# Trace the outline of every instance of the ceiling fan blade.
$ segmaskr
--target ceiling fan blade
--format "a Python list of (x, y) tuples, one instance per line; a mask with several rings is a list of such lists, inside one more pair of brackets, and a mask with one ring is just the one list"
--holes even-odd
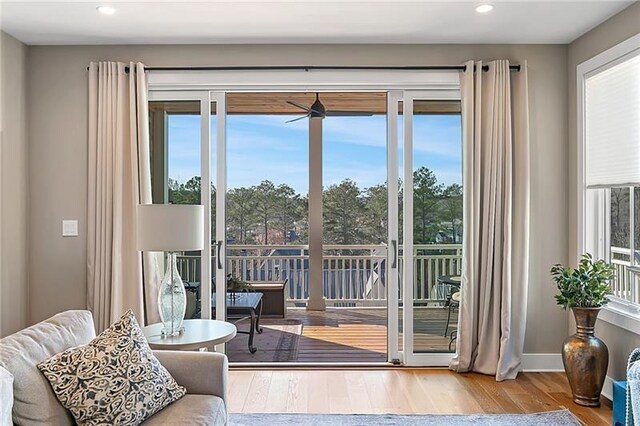
[(305, 106), (292, 101), (285, 101), (288, 103), (294, 106), (304, 110), (308, 112), (312, 112), (317, 114), (321, 114), (323, 113), (315, 109), (308, 107)]
[(325, 116), (373, 116), (373, 112), (357, 111), (327, 111)]
[(303, 116), (290, 120), (289, 120), (284, 123), (289, 123), (301, 120), (307, 118), (306, 114), (305, 116)]
[(296, 107), (304, 110), (308, 112), (312, 110), (308, 107), (292, 101), (287, 101), (285, 102)]

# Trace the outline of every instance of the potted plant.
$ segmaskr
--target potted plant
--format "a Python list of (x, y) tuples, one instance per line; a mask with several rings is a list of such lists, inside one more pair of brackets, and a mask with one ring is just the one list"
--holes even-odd
[(600, 406), (600, 395), (604, 382), (608, 365), (608, 350), (604, 342), (595, 336), (594, 331), (596, 320), (600, 309), (609, 302), (608, 295), (610, 291), (609, 281), (615, 276), (615, 268), (603, 260), (594, 261), (590, 254), (583, 254), (577, 268), (565, 267), (559, 264), (554, 265), (551, 269), (551, 275), (559, 292), (555, 296), (556, 301), (564, 309), (571, 309), (575, 317), (577, 332), (564, 341), (562, 352), (563, 363), (572, 391), (574, 403), (585, 406)]
[(227, 290), (230, 294), (232, 299), (235, 299), (237, 292), (241, 292), (249, 290), (251, 286), (247, 282), (240, 279), (236, 277), (232, 276), (232, 274), (228, 274), (226, 280)]

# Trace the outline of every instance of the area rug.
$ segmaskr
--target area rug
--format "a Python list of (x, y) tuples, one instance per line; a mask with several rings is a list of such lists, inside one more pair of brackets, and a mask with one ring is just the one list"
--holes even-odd
[[(253, 354), (249, 353), (248, 342), (249, 336), (246, 334), (239, 334), (227, 344), (227, 353), (228, 357), (231, 362), (292, 362), (296, 361), (298, 353), (298, 345), (303, 327), (301, 321), (292, 319), (268, 318), (262, 318), (260, 325), (264, 331), (261, 334), (255, 333), (254, 338), (254, 346), (258, 350)], [(237, 323), (236, 325), (240, 331), (248, 331), (250, 326), (250, 320), (244, 320)]]
[(534, 426), (545, 425), (549, 426), (580, 425), (579, 421), (567, 410), (562, 410), (531, 414), (490, 414), (468, 415), (334, 415), (312, 414), (230, 414), (230, 425), (237, 426), (273, 425), (283, 426), (304, 425), (325, 425), (334, 426), (343, 425), (352, 426), (356, 425), (379, 426), (400, 425), (419, 426), (465, 425), (510, 426), (514, 425), (523, 426)]

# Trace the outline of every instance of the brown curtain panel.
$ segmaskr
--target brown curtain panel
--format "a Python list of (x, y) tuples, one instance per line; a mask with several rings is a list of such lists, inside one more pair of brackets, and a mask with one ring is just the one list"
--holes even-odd
[(89, 64), (88, 198), (87, 275), (87, 306), (92, 311), (98, 332), (102, 331), (123, 314), (128, 309), (132, 309), (140, 323), (158, 321), (157, 301), (158, 275), (156, 258), (150, 253), (140, 253), (136, 247), (136, 205), (151, 203), (151, 183), (149, 149), (147, 87), (144, 66), (139, 63), (98, 62)]
[[(499, 60), (487, 63), (469, 61), (460, 76), (462, 108), (464, 207), (464, 225), (462, 275), (457, 352), (449, 367), (458, 372), (473, 371), (496, 376), (497, 381), (515, 378), (521, 366), (525, 334), (529, 260), (529, 197), (530, 193), (527, 64), (522, 62), (520, 72), (510, 72), (508, 60)], [(482, 65), (488, 65), (489, 71), (482, 72)]]

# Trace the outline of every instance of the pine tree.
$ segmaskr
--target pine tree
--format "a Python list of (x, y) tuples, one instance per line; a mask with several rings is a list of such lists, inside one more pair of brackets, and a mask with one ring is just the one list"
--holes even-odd
[(365, 208), (365, 204), (360, 192), (360, 190), (355, 182), (349, 179), (345, 179), (339, 185), (332, 185), (324, 191), (323, 208), (324, 206), (324, 242), (330, 244), (356, 244), (362, 241), (363, 233), (362, 225)]

